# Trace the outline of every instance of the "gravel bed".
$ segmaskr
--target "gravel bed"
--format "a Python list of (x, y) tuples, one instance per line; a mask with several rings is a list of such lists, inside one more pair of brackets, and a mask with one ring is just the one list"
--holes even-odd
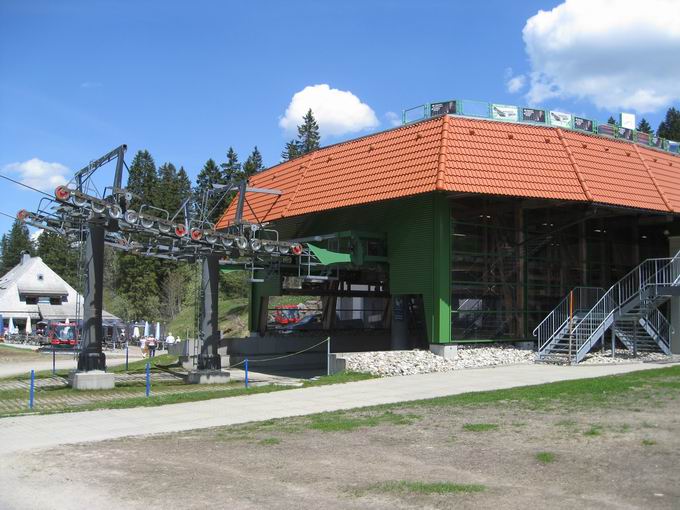
[(387, 376), (410, 375), (437, 372), (443, 372), (462, 369), (514, 364), (532, 364), (535, 356), (532, 350), (519, 349), (512, 346), (492, 345), (490, 346), (462, 346), (458, 348), (457, 355), (454, 360), (447, 360), (428, 351), (422, 350), (398, 351), (381, 351), (357, 353), (349, 353), (342, 355), (347, 361), (346, 369), (350, 371), (368, 373), (378, 376)]
[(680, 356), (669, 356), (662, 353), (640, 352), (637, 357), (633, 355), (632, 351), (625, 349), (616, 349), (614, 358), (612, 358), (611, 349), (604, 351), (604, 354), (600, 351), (592, 351), (580, 364), (615, 364), (637, 362), (674, 361), (680, 361)]

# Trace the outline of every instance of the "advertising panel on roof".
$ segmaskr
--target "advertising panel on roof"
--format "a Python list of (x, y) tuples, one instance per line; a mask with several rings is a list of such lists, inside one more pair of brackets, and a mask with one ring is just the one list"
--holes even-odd
[(635, 140), (634, 139), (634, 130), (629, 128), (621, 127), (620, 126), (617, 130), (618, 134), (617, 135), (618, 138), (622, 138), (631, 141)]
[(636, 119), (635, 114), (629, 113), (620, 113), (620, 122), (619, 124), (623, 127), (627, 129), (634, 130), (636, 126)]
[(554, 126), (562, 127), (567, 128), (571, 128), (572, 124), (572, 115), (568, 113), (559, 112), (555, 111), (550, 111), (550, 124)]
[(522, 121), (528, 122), (545, 123), (546, 121), (546, 114), (545, 110), (539, 109), (526, 108), (522, 108)]
[(509, 105), (491, 104), (491, 110), (492, 118), (498, 120), (514, 121), (518, 121), (519, 116), (518, 107)]
[(574, 116), (574, 129), (590, 132), (594, 132), (594, 125), (592, 120)]
[(454, 100), (450, 101), (433, 103), (430, 104), (430, 115), (431, 117), (448, 114), (457, 114), (456, 101)]

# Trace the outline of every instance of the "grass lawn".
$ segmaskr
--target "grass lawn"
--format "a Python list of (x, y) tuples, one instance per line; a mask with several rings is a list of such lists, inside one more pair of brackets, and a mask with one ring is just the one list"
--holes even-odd
[[(475, 392), (403, 403), (387, 404), (352, 410), (327, 412), (304, 417), (276, 420), (233, 426), (226, 429), (226, 434), (248, 434), (279, 429), (290, 431), (318, 430), (324, 432), (335, 432), (350, 431), (387, 424), (402, 425), (414, 423), (420, 419), (419, 410), (427, 413), (431, 409), (440, 409), (444, 412), (458, 408), (470, 408), (511, 406), (529, 411), (570, 413), (593, 409), (623, 408), (634, 412), (639, 399), (650, 402), (666, 398), (675, 399), (680, 392), (680, 365), (663, 368), (602, 377), (482, 392)], [(554, 424), (558, 429), (574, 431), (580, 430), (583, 436), (598, 436), (604, 433), (604, 426), (590, 423), (584, 430), (579, 429), (577, 422), (571, 419), (561, 419)], [(461, 426), (464, 431), (481, 433), (502, 430), (497, 423), (466, 423)], [(626, 431), (626, 424), (616, 426), (616, 432), (621, 433)], [(364, 374), (346, 374), (348, 381)], [(317, 385), (325, 383), (320, 380), (312, 385)], [(650, 428), (647, 423), (640, 426)], [(635, 399), (630, 398), (631, 394), (635, 395)]]
[[(57, 479), (60, 487), (72, 488), (72, 483), (57, 476), (68, 465), (70, 479), (96, 478), (111, 506), (144, 505), (151, 510), (158, 501), (158, 478), (139, 473), (163, 473), (163, 497), (169, 501), (185, 501), (189, 479), (195, 508), (203, 508), (218, 501), (232, 508), (280, 508), (344, 510), (348, 508), (386, 509), (405, 508), (549, 508), (554, 510), (616, 508), (680, 509), (680, 488), (677, 483), (678, 422), (680, 414), (680, 365), (663, 368), (606, 377), (460, 395), (165, 434), (125, 438), (97, 443), (97, 462), (92, 462), (92, 450), (78, 445), (65, 446), (33, 456), (24, 456), (22, 476), (39, 471), (45, 480)], [(350, 374), (333, 380), (352, 380)], [(326, 383), (323, 378), (308, 385)], [(237, 465), (224, 459), (237, 459)]]
[[(295, 389), (293, 387), (272, 384), (245, 388), (242, 382), (231, 382), (227, 384), (206, 386), (185, 384), (181, 379), (173, 380), (152, 381), (150, 397), (145, 397), (145, 378), (139, 378), (135, 380), (116, 383), (116, 389), (100, 391), (74, 390), (65, 386), (39, 388), (35, 391), (36, 401), (33, 411), (27, 410), (28, 392), (26, 388), (0, 390), (0, 417), (15, 416), (19, 414), (47, 414), (105, 409), (117, 409), (137, 407), (153, 407), (171, 404)], [(326, 376), (304, 382), (302, 387), (310, 387), (344, 383), (374, 378), (370, 375), (350, 372)], [(152, 373), (168, 370), (168, 366), (176, 362), (176, 358), (169, 355), (162, 355), (151, 359)], [(115, 373), (144, 374), (147, 360), (140, 360), (129, 364), (129, 370), (125, 372), (124, 366), (113, 367), (110, 371)], [(23, 375), (0, 380), (1, 381), (27, 381)], [(51, 372), (41, 374), (41, 377), (51, 377)]]

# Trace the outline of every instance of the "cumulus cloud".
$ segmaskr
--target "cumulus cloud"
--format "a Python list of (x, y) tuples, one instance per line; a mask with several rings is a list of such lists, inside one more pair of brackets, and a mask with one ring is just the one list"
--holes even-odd
[(37, 158), (33, 158), (24, 162), (18, 162), (9, 164), (4, 167), (4, 171), (17, 177), (17, 180), (27, 185), (47, 192), (52, 192), (56, 186), (66, 183), (69, 170), (66, 166), (56, 162), (46, 162)]
[(530, 81), (527, 98), (532, 105), (552, 98), (569, 99), (586, 99), (602, 109), (630, 109), (641, 113), (655, 111), (680, 99), (680, 68), (677, 64), (677, 58), (680, 53), (680, 11), (677, 0), (568, 0), (549, 11), (540, 11), (528, 20), (523, 30), (523, 37), (531, 66)]
[(279, 126), (289, 133), (293, 133), (310, 107), (318, 123), (322, 136), (337, 136), (357, 132), (378, 126), (379, 122), (373, 110), (366, 104), (361, 102), (359, 98), (351, 92), (332, 88), (327, 84), (319, 84), (306, 87), (302, 90), (294, 94), (284, 114), (279, 120)]
[(523, 89), (526, 83), (526, 77), (524, 74), (514, 75), (512, 68), (507, 68), (505, 72), (505, 81), (506, 87), (509, 93), (516, 93)]
[(401, 116), (394, 112), (390, 111), (387, 111), (384, 116), (390, 126), (394, 127), (398, 126), (402, 124), (402, 120)]

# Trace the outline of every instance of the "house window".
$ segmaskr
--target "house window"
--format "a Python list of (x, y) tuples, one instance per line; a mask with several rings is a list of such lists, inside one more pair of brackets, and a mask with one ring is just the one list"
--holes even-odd
[(58, 297), (52, 297), (54, 298), (50, 298), (50, 304), (53, 305), (61, 305), (62, 303), (62, 298)]
[(27, 305), (37, 305), (38, 303), (38, 298), (36, 297), (26, 297), (26, 299), (25, 301)]

